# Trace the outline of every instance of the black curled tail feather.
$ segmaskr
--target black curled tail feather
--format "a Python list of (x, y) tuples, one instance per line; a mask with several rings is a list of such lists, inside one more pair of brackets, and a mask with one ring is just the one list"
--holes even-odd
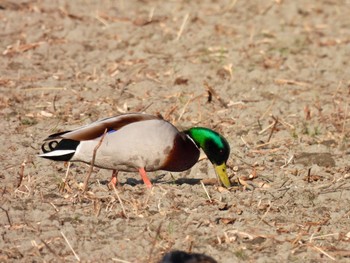
[(39, 155), (40, 157), (52, 160), (59, 161), (68, 161), (72, 158), (75, 153), (76, 148), (77, 148), (80, 143), (80, 141), (73, 140), (69, 139), (63, 139), (59, 141), (55, 140), (43, 143), (41, 147), (43, 154)]
[[(41, 148), (43, 153), (47, 153), (53, 151), (54, 151), (57, 146), (59, 142), (57, 141), (49, 141), (51, 142), (46, 142), (42, 144)], [(48, 148), (48, 149), (46, 148), (47, 146)]]

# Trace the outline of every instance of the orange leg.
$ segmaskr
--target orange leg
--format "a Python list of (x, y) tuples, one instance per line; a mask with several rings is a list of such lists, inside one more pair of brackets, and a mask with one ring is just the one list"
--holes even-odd
[(116, 187), (118, 183), (118, 177), (117, 179), (118, 172), (117, 170), (113, 170), (111, 179), (109, 183), (109, 185), (114, 185)]
[(152, 183), (150, 181), (144, 168), (139, 168), (139, 172), (145, 184), (148, 188), (151, 188), (152, 187)]

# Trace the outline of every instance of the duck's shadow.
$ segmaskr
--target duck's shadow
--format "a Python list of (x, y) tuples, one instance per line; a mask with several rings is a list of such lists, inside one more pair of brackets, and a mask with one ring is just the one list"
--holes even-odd
[[(196, 185), (201, 183), (199, 182), (203, 179), (189, 178), (181, 178), (174, 180), (163, 180), (166, 174), (161, 174), (163, 175), (160, 175), (155, 178), (151, 179), (151, 183), (154, 184), (160, 184), (173, 185), (171, 184), (180, 185), (185, 184), (192, 185)], [(138, 185), (143, 185), (144, 183), (143, 181), (138, 179), (132, 178), (127, 178), (125, 182), (121, 182), (118, 184), (122, 186), (125, 185), (135, 186)], [(107, 181), (102, 182), (108, 184), (108, 181)]]

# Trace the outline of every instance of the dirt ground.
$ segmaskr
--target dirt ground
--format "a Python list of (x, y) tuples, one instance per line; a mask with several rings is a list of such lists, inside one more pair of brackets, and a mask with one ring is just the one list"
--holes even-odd
[[(349, 160), (350, 32), (350, 2), (345, 0), (295, 1), (274, 0), (252, 1), (219, 0), (173, 1), (137, 0), (127, 1), (50, 0), (18, 1), (0, 1), (0, 91), (1, 159), (0, 180), (0, 262), (158, 262), (166, 252), (176, 249), (207, 254), (222, 262), (350, 262), (350, 164)], [(141, 182), (138, 174), (120, 173), (121, 184), (116, 192), (107, 189), (110, 171), (94, 169), (88, 193), (82, 194), (81, 186), (89, 169), (89, 165), (74, 163), (67, 170), (67, 165), (38, 158), (42, 141), (50, 133), (74, 128), (101, 118), (117, 115), (126, 112), (144, 112), (161, 115), (181, 129), (197, 126), (213, 128), (225, 136), (231, 145), (231, 154), (228, 164), (233, 187), (227, 190), (206, 180), (204, 188), (199, 179), (214, 179), (215, 175), (209, 160), (202, 160), (190, 170), (182, 173), (157, 172), (149, 174), (155, 186), (149, 191)]]

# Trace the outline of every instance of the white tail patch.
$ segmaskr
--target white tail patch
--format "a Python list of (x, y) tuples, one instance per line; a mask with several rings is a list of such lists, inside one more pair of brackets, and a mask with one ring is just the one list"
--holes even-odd
[(38, 155), (40, 157), (48, 157), (59, 156), (63, 156), (69, 154), (75, 153), (75, 150), (56, 150), (49, 152)]

